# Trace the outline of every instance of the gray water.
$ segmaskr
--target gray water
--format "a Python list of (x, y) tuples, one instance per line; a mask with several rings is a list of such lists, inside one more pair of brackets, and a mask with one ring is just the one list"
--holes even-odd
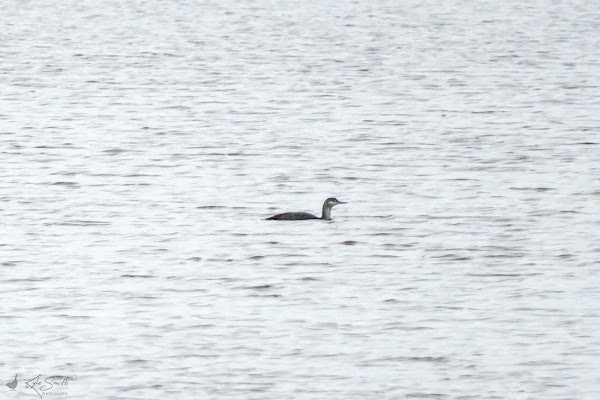
[[(41, 2), (8, 0), (3, 3), (0, 57), (0, 319), (0, 384), (18, 376), (15, 391), (0, 385), (2, 399), (65, 398), (116, 399), (600, 399), (600, 208), (600, 8), (597, 1), (307, 1), (81, 1)], [(333, 208), (332, 221), (277, 222), (263, 219), (285, 210), (319, 213), (323, 199), (333, 196), (349, 203)], [(41, 388), (33, 378), (67, 385)]]

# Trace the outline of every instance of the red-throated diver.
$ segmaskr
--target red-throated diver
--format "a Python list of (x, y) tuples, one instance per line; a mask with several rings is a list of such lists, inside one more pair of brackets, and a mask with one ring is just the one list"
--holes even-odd
[(335, 198), (328, 198), (324, 203), (322, 209), (322, 215), (320, 218), (312, 214), (303, 212), (289, 212), (275, 215), (268, 218), (265, 220), (305, 220), (314, 219), (331, 220), (331, 211), (332, 207), (338, 204), (346, 204), (340, 201)]

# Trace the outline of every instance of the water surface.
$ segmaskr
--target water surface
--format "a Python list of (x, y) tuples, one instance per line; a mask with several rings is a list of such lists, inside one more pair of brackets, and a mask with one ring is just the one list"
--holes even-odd
[[(523, 2), (362, 1), (344, 2), (63, 1), (56, 4), (8, 0), (1, 15), (0, 83), (0, 243), (2, 375), (7, 383), (18, 372), (18, 388), (2, 394), (12, 400), (36, 396), (23, 380), (37, 376), (77, 377), (60, 397), (107, 399), (190, 398), (257, 399), (596, 399), (600, 397), (599, 222), (600, 191), (599, 12), (595, 1)], [(323, 199), (333, 196), (349, 203), (333, 208), (333, 221), (276, 222), (263, 219), (283, 211), (319, 212)]]

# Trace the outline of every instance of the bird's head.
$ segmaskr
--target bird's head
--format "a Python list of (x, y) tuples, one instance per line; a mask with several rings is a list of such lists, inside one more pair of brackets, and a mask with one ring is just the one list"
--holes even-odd
[(338, 204), (344, 204), (347, 202), (342, 202), (338, 200), (335, 198), (328, 198), (324, 203), (330, 207), (332, 207)]

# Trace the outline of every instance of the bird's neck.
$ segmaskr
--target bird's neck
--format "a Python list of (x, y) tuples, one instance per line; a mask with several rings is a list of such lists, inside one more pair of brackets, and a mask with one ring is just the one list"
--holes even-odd
[(324, 204), (322, 210), (322, 215), (321, 219), (326, 220), (330, 220), (331, 210), (331, 206), (329, 206), (326, 204)]

